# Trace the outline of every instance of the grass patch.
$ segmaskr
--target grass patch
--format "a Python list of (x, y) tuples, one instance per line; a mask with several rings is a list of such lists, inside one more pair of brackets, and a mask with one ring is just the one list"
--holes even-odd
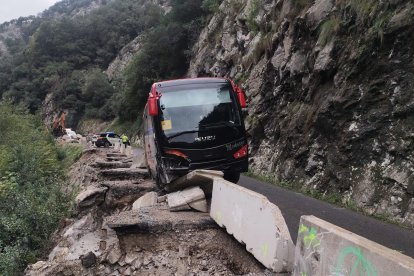
[(377, 36), (377, 37), (380, 41), (381, 45), (383, 44), (384, 38), (384, 31), (386, 27), (392, 16), (392, 13), (389, 12), (377, 17), (372, 26), (370, 29), (370, 30), (373, 34)]
[(260, 6), (260, 0), (252, 0), (250, 3), (249, 9), (247, 17), (247, 25), (250, 31), (251, 30), (255, 35), (259, 30), (259, 26), (255, 19), (256, 19), (257, 16), (259, 12)]
[(215, 13), (219, 11), (219, 9), (221, 2), (220, 0), (203, 0), (202, 5), (203, 8), (212, 13)]
[(57, 151), (58, 155), (58, 159), (62, 162), (62, 164), (65, 169), (69, 169), (69, 167), (77, 161), (79, 160), (82, 155), (83, 150), (83, 146), (79, 144), (66, 144), (58, 147)]
[(126, 121), (122, 122), (121, 120), (117, 119), (109, 125), (106, 129), (106, 131), (113, 131), (120, 135), (124, 133), (130, 137), (132, 137), (140, 133), (141, 132), (142, 124), (142, 120), (141, 116), (137, 116), (139, 117), (134, 121)]
[(283, 180), (281, 181), (272, 176), (264, 174), (258, 174), (251, 172), (253, 171), (249, 171), (245, 173), (244, 174), (244, 175), (249, 177), (254, 178), (260, 181), (269, 183), (274, 185), (277, 186), (289, 189), (294, 189), (294, 186), (292, 182), (284, 181)]
[(274, 177), (268, 175), (262, 174), (257, 174), (250, 171), (244, 174), (245, 175), (254, 178), (261, 181), (269, 183), (273, 185), (291, 190), (297, 192), (304, 194), (316, 199), (322, 200), (329, 203), (339, 206), (352, 209), (355, 205), (351, 202), (343, 204), (343, 199), (341, 194), (335, 193), (322, 192), (315, 189), (304, 188), (298, 184), (293, 182), (289, 181), (280, 180)]
[(318, 39), (318, 43), (324, 46), (333, 39), (338, 32), (340, 28), (341, 19), (337, 16), (333, 16), (330, 18), (321, 25)]
[(373, 10), (377, 7), (379, 1), (375, 0), (367, 0), (363, 1), (357, 0), (351, 0), (349, 3), (351, 8), (357, 15), (358, 19), (363, 20), (363, 19), (368, 17)]

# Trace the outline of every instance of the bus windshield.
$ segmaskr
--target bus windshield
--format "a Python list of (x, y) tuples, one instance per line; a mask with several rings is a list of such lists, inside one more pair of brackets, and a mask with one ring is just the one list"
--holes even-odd
[(203, 86), (197, 87), (192, 86), (188, 87), (184, 86), (178, 86), (172, 89), (170, 87), (167, 91), (163, 91), (160, 100), (160, 114), (161, 128), (167, 138), (179, 133), (188, 132), (195, 132), (204, 128), (210, 128), (226, 126), (233, 126), (241, 124), (238, 110), (236, 106), (235, 96), (227, 85), (217, 85), (213, 87), (207, 87)]

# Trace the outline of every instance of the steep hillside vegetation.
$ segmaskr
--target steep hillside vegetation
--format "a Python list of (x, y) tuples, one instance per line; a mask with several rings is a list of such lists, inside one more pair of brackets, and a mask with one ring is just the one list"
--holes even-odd
[(250, 137), (251, 167), (255, 173), (267, 175), (283, 184), (323, 197), (330, 197), (373, 214), (391, 216), (410, 226), (414, 226), (414, 184), (413, 55), (414, 4), (408, 0), (374, 1), (317, 0), (313, 1), (295, 0), (260, 1), (256, 0), (116, 0), (110, 1), (75, 0), (58, 3), (41, 17), (22, 18), (1, 26), (0, 45), (0, 96), (26, 105), (32, 113), (42, 108), (45, 121), (49, 123), (55, 114), (63, 110), (68, 112), (68, 125), (75, 128), (80, 121), (90, 118), (110, 121), (115, 118), (134, 133), (140, 123), (138, 119), (151, 83), (158, 80), (180, 77), (187, 72), (191, 76), (229, 76), (244, 86), (250, 105), (249, 115), (246, 119)]
[(243, 84), (249, 99), (250, 109), (246, 120), (251, 140), (251, 167), (254, 172), (274, 177), (282, 183), (322, 196), (337, 195), (343, 203), (357, 206), (370, 213), (392, 216), (401, 222), (414, 227), (414, 139), (414, 51), (414, 6), (412, 1), (397, 0), (389, 1), (318, 0), (314, 1), (286, 0), (270, 1), (246, 0), (222, 1), (216, 13), (202, 33), (194, 49), (195, 55), (188, 74), (192, 76), (229, 76)]
[(82, 152), (80, 147), (70, 147), (62, 148), (56, 145), (50, 134), (44, 126), (40, 118), (29, 114), (22, 107), (14, 107), (7, 103), (0, 103), (0, 128), (1, 132), (0, 139), (0, 275), (20, 275), (28, 262), (32, 262), (45, 253), (50, 245), (50, 237), (69, 210), (69, 202), (70, 196), (63, 193), (63, 188), (66, 183), (65, 169)]
[[(67, 125), (76, 128), (80, 120), (88, 118), (95, 118), (109, 121), (117, 117), (122, 121), (135, 121), (143, 106), (142, 98), (148, 93), (150, 83), (159, 79), (181, 76), (186, 72), (189, 61), (189, 51), (203, 25), (203, 18), (207, 13), (202, 7), (202, 1), (176, 0), (167, 1), (131, 0), (97, 1), (87, 0), (61, 1), (38, 17), (22, 18), (1, 26), (0, 45), (1, 56), (0, 65), (0, 96), (26, 105), (32, 113), (42, 108), (45, 121), (49, 124), (57, 113), (64, 111), (68, 112)], [(119, 78), (109, 81), (107, 76), (103, 73), (122, 50), (136, 40), (140, 41), (142, 48), (138, 55), (134, 52), (131, 59), (120, 69), (126, 72), (116, 72)]]

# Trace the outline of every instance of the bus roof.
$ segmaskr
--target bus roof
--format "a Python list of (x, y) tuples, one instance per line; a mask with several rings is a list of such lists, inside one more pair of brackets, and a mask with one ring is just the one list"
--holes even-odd
[(204, 77), (206, 78), (194, 78), (180, 79), (164, 81), (159, 82), (155, 83), (156, 87), (167, 87), (183, 85), (190, 84), (196, 84), (215, 83), (226, 83), (230, 82), (227, 79), (223, 78), (210, 78)]

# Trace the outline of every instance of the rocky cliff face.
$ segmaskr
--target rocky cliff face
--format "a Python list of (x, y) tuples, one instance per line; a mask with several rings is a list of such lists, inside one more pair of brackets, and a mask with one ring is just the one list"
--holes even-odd
[(268, 175), (307, 191), (340, 195), (343, 202), (353, 204), (372, 214), (389, 215), (414, 228), (414, 83), (414, 39), (414, 5), (409, 1), (396, 0), (388, 1), (353, 1), (327, 0), (305, 1), (282, 0), (272, 1), (242, 0), (232, 1), (226, 0), (201, 34), (200, 39), (194, 48), (194, 55), (188, 75), (193, 76), (227, 76), (234, 79), (245, 88), (250, 108), (245, 122), (250, 136), (251, 170)]

